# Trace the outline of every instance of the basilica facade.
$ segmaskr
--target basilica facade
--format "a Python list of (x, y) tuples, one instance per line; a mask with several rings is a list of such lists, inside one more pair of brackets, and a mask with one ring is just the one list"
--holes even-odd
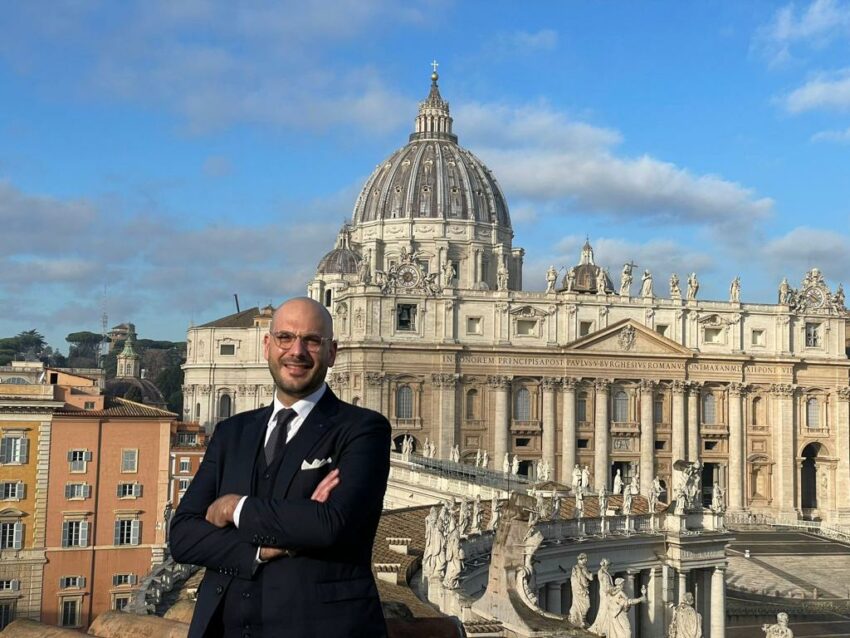
[[(540, 292), (522, 289), (523, 249), (515, 247), (508, 206), (494, 175), (476, 156), (458, 144), (448, 103), (442, 98), (434, 72), (429, 95), (421, 104), (408, 143), (375, 168), (355, 203), (352, 219), (340, 232), (334, 248), (322, 258), (306, 290), (333, 313), (340, 351), (328, 382), (342, 399), (377, 410), (389, 417), (397, 444), (410, 435), (416, 449), (433, 442), (436, 457), (447, 459), (457, 445), (463, 461), (486, 449), (493, 470), (518, 457), (521, 473), (531, 475), (540, 459), (554, 469), (554, 480), (568, 484), (576, 466), (587, 469), (594, 488), (612, 489), (616, 476), (647, 494), (655, 476), (672, 491), (676, 461), (700, 461), (706, 500), (717, 483), (730, 511), (746, 510), (779, 518), (811, 517), (834, 522), (850, 520), (850, 380), (843, 290), (830, 290), (818, 268), (805, 273), (796, 289), (783, 280), (776, 304), (753, 304), (740, 301), (740, 281), (731, 282), (728, 301), (701, 300), (696, 273), (654, 280), (651, 272), (635, 273), (632, 264), (616, 265), (612, 275), (596, 261), (589, 241), (573, 265), (550, 269)], [(274, 389), (261, 351), (272, 308), (254, 308), (189, 329), (184, 392), (184, 418), (200, 421), (210, 431), (231, 413), (270, 403)]]

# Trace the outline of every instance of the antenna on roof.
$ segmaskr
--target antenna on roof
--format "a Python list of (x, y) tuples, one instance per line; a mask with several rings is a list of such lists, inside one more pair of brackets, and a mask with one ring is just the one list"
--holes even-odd
[(237, 315), (240, 311), (239, 302), (237, 293), (234, 293), (234, 297), (236, 308)]
[(108, 353), (108, 348), (107, 331), (108, 325), (107, 302), (107, 283), (104, 281), (102, 300), (101, 331), (102, 340), (100, 344), (100, 348), (99, 366), (97, 367), (103, 368), (105, 364), (105, 358)]

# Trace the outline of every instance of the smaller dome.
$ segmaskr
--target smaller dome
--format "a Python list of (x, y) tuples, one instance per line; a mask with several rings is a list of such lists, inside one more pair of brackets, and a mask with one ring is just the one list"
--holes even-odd
[[(588, 238), (583, 246), (580, 263), (568, 270), (562, 281), (561, 291), (566, 291), (584, 293), (607, 293), (614, 292), (614, 286), (606, 271), (601, 266), (595, 265), (593, 250)], [(604, 290), (599, 290), (600, 276), (604, 278)]]
[(346, 223), (340, 231), (335, 247), (322, 258), (319, 263), (317, 268), (318, 274), (357, 274), (360, 258), (350, 247), (350, 228)]
[(132, 377), (110, 379), (106, 383), (104, 394), (108, 396), (121, 398), (151, 406), (166, 409), (166, 403), (160, 391), (153, 382), (147, 379), (141, 379)]

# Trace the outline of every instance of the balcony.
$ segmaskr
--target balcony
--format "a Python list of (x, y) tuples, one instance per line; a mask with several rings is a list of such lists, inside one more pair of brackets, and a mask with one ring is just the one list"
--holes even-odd
[(636, 422), (620, 422), (612, 421), (610, 424), (610, 431), (613, 433), (635, 433), (639, 432), (639, 424)]
[(706, 424), (704, 423), (700, 425), (700, 436), (708, 438), (719, 438), (728, 435), (728, 426), (722, 423), (712, 424)]
[(512, 420), (510, 429), (511, 433), (520, 434), (533, 434), (541, 432), (541, 422), (538, 420), (527, 420), (529, 421)]

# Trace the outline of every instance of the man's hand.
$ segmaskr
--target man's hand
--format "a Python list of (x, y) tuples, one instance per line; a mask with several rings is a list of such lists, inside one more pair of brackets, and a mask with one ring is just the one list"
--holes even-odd
[[(327, 501), (332, 491), (340, 482), (338, 469), (334, 469), (325, 477), (315, 489), (311, 497), (311, 500), (322, 503)], [(267, 562), (279, 558), (288, 552), (284, 549), (272, 547), (260, 547), (259, 560)]]
[(233, 523), (233, 513), (242, 496), (234, 494), (226, 494), (216, 499), (208, 508), (205, 516), (206, 520), (217, 527), (221, 528)]

